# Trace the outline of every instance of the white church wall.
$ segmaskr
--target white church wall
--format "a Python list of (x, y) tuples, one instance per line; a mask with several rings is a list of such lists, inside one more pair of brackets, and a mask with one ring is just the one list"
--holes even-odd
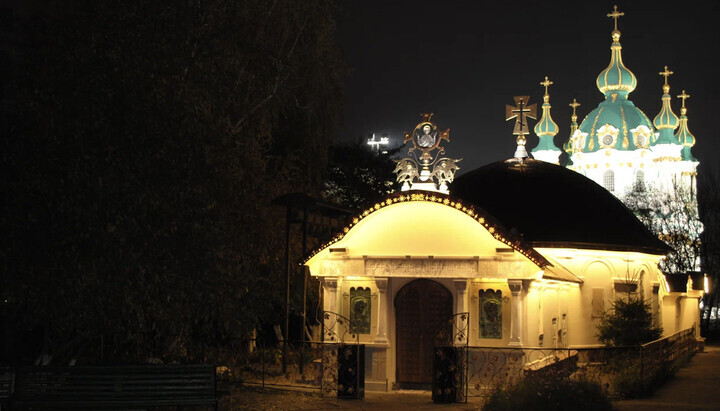
[[(578, 346), (588, 346), (599, 345), (596, 335), (598, 325), (603, 312), (611, 308), (612, 300), (618, 296), (618, 290), (625, 290), (625, 282), (635, 282), (635, 292), (642, 292), (644, 296), (652, 295), (652, 283), (658, 281), (657, 263), (660, 257), (642, 253), (572, 249), (537, 248), (540, 253), (553, 259), (579, 277), (583, 282), (578, 288), (578, 294), (575, 298), (572, 288), (568, 289), (567, 325), (569, 345)], [(562, 320), (562, 313), (560, 313), (558, 321)], [(558, 299), (561, 303), (565, 299)]]

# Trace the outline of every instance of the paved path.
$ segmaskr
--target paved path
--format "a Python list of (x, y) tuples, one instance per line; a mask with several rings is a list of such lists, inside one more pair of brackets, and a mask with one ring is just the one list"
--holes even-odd
[(674, 377), (665, 383), (651, 398), (634, 400), (617, 401), (613, 405), (620, 411), (631, 410), (720, 410), (720, 345), (710, 345), (705, 347), (705, 351), (694, 356), (689, 364), (679, 370)]
[[(481, 398), (471, 398), (468, 404), (441, 405), (432, 403), (430, 391), (415, 391), (384, 393), (367, 392), (363, 400), (339, 400), (335, 398), (321, 398), (314, 392), (278, 390), (241, 387), (234, 390), (221, 398), (220, 410), (416, 410), (479, 410), (482, 406)], [(720, 345), (710, 345), (705, 347), (705, 352), (696, 354), (689, 364), (679, 370), (674, 377), (665, 383), (652, 398), (617, 401), (613, 404), (618, 411), (655, 410), (720, 410)]]

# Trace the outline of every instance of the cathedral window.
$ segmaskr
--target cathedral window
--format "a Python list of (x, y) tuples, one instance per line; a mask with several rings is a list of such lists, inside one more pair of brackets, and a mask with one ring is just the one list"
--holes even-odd
[(352, 287), (350, 290), (350, 316), (351, 330), (356, 333), (361, 334), (369, 334), (371, 325), (371, 291), (369, 287), (364, 288), (362, 287)]
[(479, 338), (492, 339), (502, 339), (502, 290), (479, 290)]
[(635, 189), (638, 191), (644, 191), (645, 186), (645, 182), (644, 171), (639, 169), (636, 173), (635, 178)]
[(603, 185), (607, 190), (611, 192), (615, 190), (614, 179), (614, 172), (611, 170), (609, 170), (604, 173), (603, 178)]

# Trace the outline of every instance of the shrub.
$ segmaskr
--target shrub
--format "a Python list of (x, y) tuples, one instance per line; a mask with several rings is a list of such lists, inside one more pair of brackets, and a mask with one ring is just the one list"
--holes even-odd
[(605, 394), (599, 384), (584, 379), (576, 380), (570, 379), (563, 373), (551, 371), (549, 372), (537, 372), (529, 375), (515, 385), (507, 387), (500, 387), (494, 391), (483, 406), (483, 410), (559, 410), (612, 410), (612, 404), (610, 400)]
[(626, 299), (617, 299), (613, 301), (611, 309), (605, 312), (598, 326), (598, 337), (599, 341), (607, 346), (637, 346), (658, 339), (662, 334), (662, 328), (653, 326), (651, 310), (649, 303), (646, 303), (642, 297), (630, 296)]

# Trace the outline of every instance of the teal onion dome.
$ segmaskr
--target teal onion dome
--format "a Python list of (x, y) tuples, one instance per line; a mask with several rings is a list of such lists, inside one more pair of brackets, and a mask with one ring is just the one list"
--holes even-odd
[(667, 82), (667, 78), (672, 72), (668, 71), (666, 65), (665, 72), (659, 74), (666, 76), (665, 83), (663, 86), (662, 107), (660, 111), (653, 121), (653, 123), (660, 133), (657, 138), (653, 143), (653, 145), (662, 144), (678, 144), (678, 141), (673, 134), (674, 130), (678, 127), (679, 120), (672, 110), (670, 103), (671, 97), (669, 93), (671, 88)]
[(692, 156), (691, 149), (695, 144), (695, 136), (690, 132), (688, 127), (687, 110), (685, 106), (685, 99), (691, 97), (685, 93), (684, 89), (682, 94), (677, 97), (683, 100), (679, 122), (678, 131), (675, 137), (679, 143), (684, 146), (681, 152), (682, 161), (698, 161)]
[(560, 149), (555, 146), (553, 140), (554, 136), (559, 132), (559, 127), (553, 120), (550, 113), (551, 106), (549, 102), (549, 95), (547, 89), (552, 83), (546, 75), (545, 80), (546, 81), (539, 83), (545, 87), (545, 93), (543, 97), (542, 114), (541, 118), (533, 129), (539, 138), (538, 146), (531, 150), (534, 152), (543, 150), (560, 151)]
[(620, 37), (620, 31), (615, 29), (612, 33), (613, 42), (611, 46), (611, 61), (607, 68), (600, 73), (597, 78), (596, 84), (601, 93), (607, 96), (611, 93), (616, 93), (625, 97), (637, 87), (637, 79), (633, 73), (624, 66), (621, 53), (622, 47), (619, 41)]
[(637, 87), (637, 80), (634, 74), (623, 65), (620, 40), (621, 33), (617, 28), (617, 18), (625, 14), (617, 11), (616, 6), (613, 12), (607, 15), (615, 19), (615, 28), (612, 32), (611, 59), (608, 67), (599, 74), (596, 81), (597, 88), (605, 95), (605, 100), (584, 119), (579, 128), (581, 135), (579, 142), (583, 152), (593, 152), (603, 149), (612, 149), (628, 151), (638, 148), (647, 148), (654, 137), (655, 129), (648, 117), (629, 100), (628, 95)]
[[(550, 137), (550, 141), (559, 131), (559, 127), (553, 120), (550, 113), (549, 95), (546, 94), (544, 97), (544, 102), (542, 106), (542, 116), (540, 120), (534, 128), (535, 133), (540, 137)], [(553, 149), (558, 150), (558, 149), (553, 144)]]

